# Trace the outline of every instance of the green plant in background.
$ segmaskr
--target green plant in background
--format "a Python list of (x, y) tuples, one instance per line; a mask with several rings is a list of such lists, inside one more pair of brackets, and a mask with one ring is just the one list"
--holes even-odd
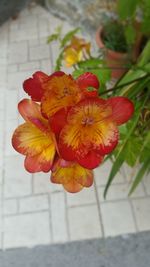
[(150, 1), (148, 0), (132, 0), (128, 1), (124, 0), (118, 0), (118, 2), (117, 9), (120, 20), (124, 23), (125, 27), (125, 32), (127, 40), (128, 43), (132, 43), (135, 41), (136, 35), (144, 35), (149, 36), (150, 32), (150, 26), (149, 28), (150, 18)]
[[(125, 96), (131, 99), (135, 105), (135, 112), (133, 118), (127, 124), (120, 127), (120, 143), (113, 153), (106, 158), (108, 159), (112, 158), (113, 164), (104, 193), (105, 197), (110, 185), (123, 164), (125, 162), (132, 168), (134, 175), (129, 195), (133, 192), (144, 176), (146, 174), (150, 172), (150, 42), (149, 38), (150, 28), (149, 29), (150, 21), (150, 2), (146, 0), (141, 1), (137, 0), (131, 0), (127, 2), (126, 0), (120, 0), (118, 3), (119, 16), (124, 21), (124, 25), (129, 22), (126, 32), (127, 43), (133, 43), (133, 39), (137, 38), (136, 34), (136, 30), (133, 26), (136, 20), (136, 12), (137, 10), (141, 12), (142, 16), (138, 35), (140, 36), (146, 35), (146, 42), (141, 47), (141, 55), (137, 58), (136, 63), (131, 65), (129, 71), (124, 76), (119, 79), (115, 85), (108, 89), (107, 85), (111, 78), (110, 71), (106, 66), (100, 54), (97, 53), (97, 56), (93, 57), (89, 49), (89, 53), (85, 53), (85, 44), (90, 44), (82, 39), (84, 45), (81, 45), (79, 50), (77, 52), (79, 56), (75, 57), (73, 52), (68, 55), (72, 57), (72, 63), (70, 66), (74, 67), (73, 76), (76, 78), (83, 73), (88, 71), (96, 74), (100, 82), (99, 96), (103, 95), (106, 98), (112, 96)], [(65, 54), (68, 47), (73, 44), (73, 38), (81, 39), (75, 35), (79, 30), (78, 28), (68, 32), (63, 38), (60, 30), (57, 29), (55, 33), (48, 38), (48, 43), (54, 40), (58, 41), (60, 45), (60, 52), (57, 59), (55, 70), (60, 70), (64, 64), (66, 59)], [(118, 50), (121, 45), (117, 41), (119, 37), (116, 34), (116, 39), (113, 40), (115, 47), (118, 43)], [(107, 32), (107, 39), (113, 39), (109, 28)], [(75, 49), (76, 45), (71, 48)], [(121, 49), (126, 49), (125, 47)]]
[(106, 48), (107, 48), (114, 51), (125, 53), (128, 51), (128, 45), (127, 47), (126, 37), (125, 37), (123, 25), (119, 23), (116, 21), (108, 21), (108, 22), (104, 24), (103, 31), (103, 40), (105, 44)]

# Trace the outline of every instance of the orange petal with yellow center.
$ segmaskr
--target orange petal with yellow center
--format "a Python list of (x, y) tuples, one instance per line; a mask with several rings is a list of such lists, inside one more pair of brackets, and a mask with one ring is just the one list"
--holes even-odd
[(74, 81), (71, 75), (64, 75), (60, 77), (55, 77), (49, 81), (46, 85), (47, 89), (45, 92), (44, 96), (41, 103), (42, 113), (46, 118), (48, 118), (53, 115), (61, 109), (63, 108), (67, 108), (74, 105), (78, 102), (79, 102), (81, 98), (81, 94), (80, 89), (77, 84), (75, 80)]
[(27, 170), (31, 172), (44, 171), (48, 171), (51, 167), (55, 154), (56, 148), (55, 150), (55, 146), (53, 134), (49, 133), (47, 133), (47, 134), (39, 129), (31, 123), (27, 122), (19, 126), (15, 131), (12, 138), (12, 144), (15, 150), (18, 152), (27, 156), (25, 163), (25, 166)]
[(69, 150), (71, 155), (75, 154), (74, 155), (77, 160), (83, 159), (90, 151), (95, 151), (95, 155), (97, 159), (96, 154), (104, 155), (110, 153), (114, 149), (117, 144), (118, 140), (118, 130), (115, 124), (112, 120), (112, 109), (100, 100), (92, 98), (79, 102), (75, 107), (71, 108), (68, 114), (67, 123), (63, 129), (60, 134), (59, 144), (60, 152), (61, 156), (65, 159), (65, 151), (68, 151), (67, 159), (69, 159)]

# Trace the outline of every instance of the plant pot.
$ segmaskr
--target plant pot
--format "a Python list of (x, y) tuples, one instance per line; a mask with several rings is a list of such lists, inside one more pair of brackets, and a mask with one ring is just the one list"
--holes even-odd
[(129, 56), (127, 53), (123, 53), (114, 51), (107, 48), (106, 47), (103, 41), (103, 27), (99, 27), (96, 33), (96, 42), (97, 44), (100, 49), (103, 49), (104, 55), (104, 59), (106, 63), (106, 66), (113, 70), (111, 72), (111, 77), (117, 79), (119, 79), (122, 75), (128, 71), (128, 69), (127, 65), (129, 64), (130, 60), (129, 61)]

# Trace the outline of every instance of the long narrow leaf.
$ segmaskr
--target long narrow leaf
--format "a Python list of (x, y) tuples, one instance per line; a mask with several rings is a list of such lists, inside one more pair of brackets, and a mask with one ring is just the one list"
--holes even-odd
[(106, 196), (108, 189), (114, 178), (117, 172), (118, 172), (124, 161), (124, 158), (126, 145), (136, 126), (140, 116), (140, 113), (144, 106), (147, 100), (148, 96), (149, 95), (147, 95), (144, 100), (140, 109), (139, 112), (137, 112), (132, 126), (128, 133), (126, 138), (116, 157), (116, 159), (113, 165), (107, 182), (104, 192), (104, 198), (106, 198)]
[(131, 188), (129, 192), (129, 196), (131, 195), (138, 185), (142, 179), (147, 170), (148, 167), (150, 163), (150, 159), (148, 158), (142, 165), (141, 169), (139, 170), (136, 176)]
[(73, 30), (68, 32), (61, 41), (61, 45), (60, 48), (62, 48), (66, 45), (69, 40), (70, 42), (70, 39), (80, 30), (79, 26), (78, 28), (76, 28)]

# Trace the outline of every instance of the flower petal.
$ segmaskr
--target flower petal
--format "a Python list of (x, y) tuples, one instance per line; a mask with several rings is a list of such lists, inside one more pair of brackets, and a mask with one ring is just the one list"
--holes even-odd
[(44, 83), (45, 83), (50, 80), (54, 77), (59, 77), (64, 75), (65, 73), (61, 71), (57, 71), (53, 73), (53, 74), (49, 76), (46, 74), (40, 71), (38, 71), (33, 74), (33, 78), (30, 78), (24, 81), (23, 86), (25, 92), (30, 96), (31, 96), (32, 100), (40, 102), (42, 97), (44, 93)]
[(47, 75), (44, 73), (40, 71), (38, 71), (33, 74), (33, 78), (30, 78), (24, 81), (23, 86), (25, 92), (30, 96), (31, 96), (32, 100), (37, 101), (41, 101), (41, 99), (43, 95), (44, 92), (42, 87), (42, 83), (46, 80), (48, 79), (48, 75)]
[(25, 168), (28, 172), (33, 173), (42, 171), (45, 172), (49, 172), (51, 168), (52, 164), (52, 161), (48, 159), (47, 161), (47, 157), (45, 155), (46, 153), (49, 154), (48, 148), (46, 152), (46, 148), (44, 151), (37, 155), (33, 156), (27, 156), (25, 159), (25, 164), (24, 162)]
[(89, 187), (92, 185), (93, 181), (93, 175), (92, 171), (89, 170), (84, 168), (78, 164), (74, 162), (67, 164), (65, 162), (65, 166), (62, 166), (61, 164), (62, 159), (58, 159), (55, 163), (55, 165), (52, 171), (51, 177), (51, 181), (55, 183), (62, 184), (67, 191), (72, 192), (76, 192), (80, 191), (83, 187)]
[[(41, 171), (41, 170), (46, 171), (52, 166), (52, 164), (55, 154), (55, 144), (53, 140), (53, 136), (49, 133), (47, 133), (43, 132), (36, 127), (31, 123), (27, 122), (19, 126), (15, 131), (12, 138), (12, 144), (15, 150), (20, 153), (30, 158), (26, 159), (26, 163), (25, 164), (26, 168), (32, 172)], [(31, 159), (31, 164), (29, 160), (29, 159)], [(33, 162), (33, 166), (31, 166), (32, 164)], [(39, 168), (38, 166), (39, 163)], [(35, 165), (35, 170), (34, 168)]]
[(71, 47), (67, 47), (64, 51), (64, 59), (66, 63), (67, 68), (68, 67), (70, 67), (78, 62), (82, 60), (83, 54), (81, 50), (78, 51)]
[(61, 109), (52, 116), (49, 119), (50, 126), (52, 131), (56, 134), (59, 134), (62, 129), (66, 123), (67, 122), (67, 118), (68, 110), (70, 109)]
[(93, 172), (90, 170), (81, 166), (77, 163), (76, 162), (74, 176), (75, 181), (79, 183), (81, 185), (85, 187), (90, 187), (93, 183)]
[[(94, 168), (98, 166), (101, 161), (101, 156), (110, 153), (114, 149), (118, 142), (118, 130), (115, 123), (112, 120), (112, 110), (110, 106), (105, 103), (107, 102), (100, 99), (89, 98), (80, 102), (69, 110), (67, 118), (67, 122), (60, 133), (58, 146), (61, 157), (67, 160), (72, 160), (78, 162), (85, 167), (89, 168)], [(90, 152), (93, 151), (93, 153)]]
[(92, 73), (88, 72), (87, 72), (83, 74), (78, 77), (77, 82), (80, 88), (83, 89), (87, 89), (88, 87), (92, 87), (96, 89), (100, 88), (99, 87), (99, 82), (97, 78), (97, 76)]
[(28, 122), (32, 122), (33, 124), (44, 132), (47, 130), (48, 125), (48, 121), (41, 115), (40, 106), (40, 105), (33, 101), (28, 99), (23, 99), (23, 100), (19, 102), (18, 107), (19, 112), (24, 119)]
[(90, 151), (85, 157), (77, 159), (78, 163), (83, 167), (88, 169), (92, 169), (91, 170), (99, 166), (100, 164), (103, 160), (103, 156), (101, 156), (98, 152), (94, 151)]
[(80, 101), (81, 97), (81, 92), (76, 82), (72, 77), (71, 75), (64, 75), (60, 77), (55, 77), (52, 79), (46, 84), (44, 97), (42, 99), (42, 104), (41, 106), (42, 110), (42, 114), (47, 118), (51, 117), (52, 116), (61, 109), (65, 108), (65, 109), (76, 104), (76, 103)]
[(79, 184), (74, 180), (72, 181), (68, 182), (70, 183), (64, 184), (63, 185), (64, 189), (68, 192), (71, 193), (75, 193), (80, 192), (83, 188), (84, 187), (80, 184)]
[(119, 97), (113, 97), (107, 100), (108, 106), (109, 104), (112, 108), (112, 116), (113, 120), (118, 124), (116, 125), (120, 125), (126, 122), (130, 119), (133, 114), (134, 110), (134, 106), (133, 104), (128, 98), (124, 97)]

